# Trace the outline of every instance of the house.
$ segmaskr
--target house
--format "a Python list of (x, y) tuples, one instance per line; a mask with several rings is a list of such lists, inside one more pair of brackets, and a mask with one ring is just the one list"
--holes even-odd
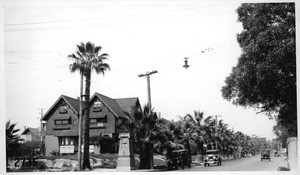
[[(58, 151), (62, 154), (76, 154), (78, 151), (78, 141), (79, 119), (78, 121), (79, 113), (79, 101), (80, 100), (63, 95), (61, 95), (45, 114), (42, 119), (45, 124), (45, 139), (46, 155), (49, 155), (53, 151)], [(134, 105), (140, 106), (138, 98), (124, 98), (116, 100), (96, 92), (90, 99), (90, 126), (89, 130), (90, 138), (94, 137), (95, 138), (101, 136), (109, 138), (118, 138), (118, 133), (126, 132), (126, 126), (123, 126), (124, 121), (129, 119), (125, 112), (131, 113), (131, 110)], [(100, 145), (96, 143), (90, 143), (90, 152), (98, 154), (106, 145)]]
[(30, 142), (41, 141), (40, 139), (40, 135), (39, 128), (24, 127), (24, 131), (21, 133), (20, 138), (23, 139), (23, 142)]

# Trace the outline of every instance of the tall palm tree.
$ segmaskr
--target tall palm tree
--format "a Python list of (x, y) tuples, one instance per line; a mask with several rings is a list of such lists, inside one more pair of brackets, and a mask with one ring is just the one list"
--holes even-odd
[(71, 72), (79, 71), (81, 75), (85, 76), (85, 90), (84, 101), (83, 114), (84, 118), (83, 125), (83, 142), (84, 148), (83, 159), (83, 163), (82, 167), (83, 169), (87, 168), (91, 169), (89, 158), (89, 112), (90, 106), (89, 102), (90, 96), (91, 76), (91, 72), (94, 70), (98, 74), (102, 74), (104, 75), (107, 70), (110, 70), (110, 66), (106, 63), (103, 62), (108, 59), (109, 55), (105, 53), (100, 54), (102, 47), (100, 46), (95, 46), (94, 43), (90, 42), (85, 43), (81, 42), (77, 47), (77, 49), (75, 53), (69, 55), (68, 58), (71, 58), (74, 62), (69, 66)]

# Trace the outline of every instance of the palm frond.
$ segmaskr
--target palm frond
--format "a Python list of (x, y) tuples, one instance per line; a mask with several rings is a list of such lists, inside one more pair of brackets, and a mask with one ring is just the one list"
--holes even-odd
[(102, 48), (101, 46), (96, 46), (94, 51), (95, 53), (95, 57), (97, 58), (99, 53), (101, 52)]
[(91, 56), (94, 56), (95, 54), (95, 47), (94, 43), (93, 43), (89, 41), (88, 41), (85, 46), (85, 49), (87, 53)]

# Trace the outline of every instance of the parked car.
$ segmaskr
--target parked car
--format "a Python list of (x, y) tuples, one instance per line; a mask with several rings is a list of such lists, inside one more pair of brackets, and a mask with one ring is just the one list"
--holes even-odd
[(191, 162), (192, 164), (191, 155), (188, 154), (188, 150), (186, 149), (179, 149), (181, 150), (176, 150), (172, 151), (172, 155), (170, 159), (168, 160), (167, 161), (167, 168), (168, 170), (173, 169), (178, 169), (178, 167), (181, 167), (183, 170), (185, 166), (189, 166), (187, 167), (191, 168)]
[(270, 154), (271, 150), (269, 149), (262, 149), (261, 152), (261, 161), (264, 159), (269, 159), (270, 162), (271, 158)]
[(219, 150), (217, 149), (213, 149), (215, 150), (208, 150), (206, 151), (206, 155), (204, 159), (204, 164), (205, 168), (207, 166), (209, 166), (214, 164), (220, 166), (222, 165), (222, 158), (220, 157)]

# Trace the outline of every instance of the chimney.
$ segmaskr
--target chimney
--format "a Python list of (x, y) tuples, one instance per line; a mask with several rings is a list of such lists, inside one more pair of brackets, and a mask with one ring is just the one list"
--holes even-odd
[(26, 126), (22, 126), (24, 127), (24, 131), (25, 131), (27, 127)]

